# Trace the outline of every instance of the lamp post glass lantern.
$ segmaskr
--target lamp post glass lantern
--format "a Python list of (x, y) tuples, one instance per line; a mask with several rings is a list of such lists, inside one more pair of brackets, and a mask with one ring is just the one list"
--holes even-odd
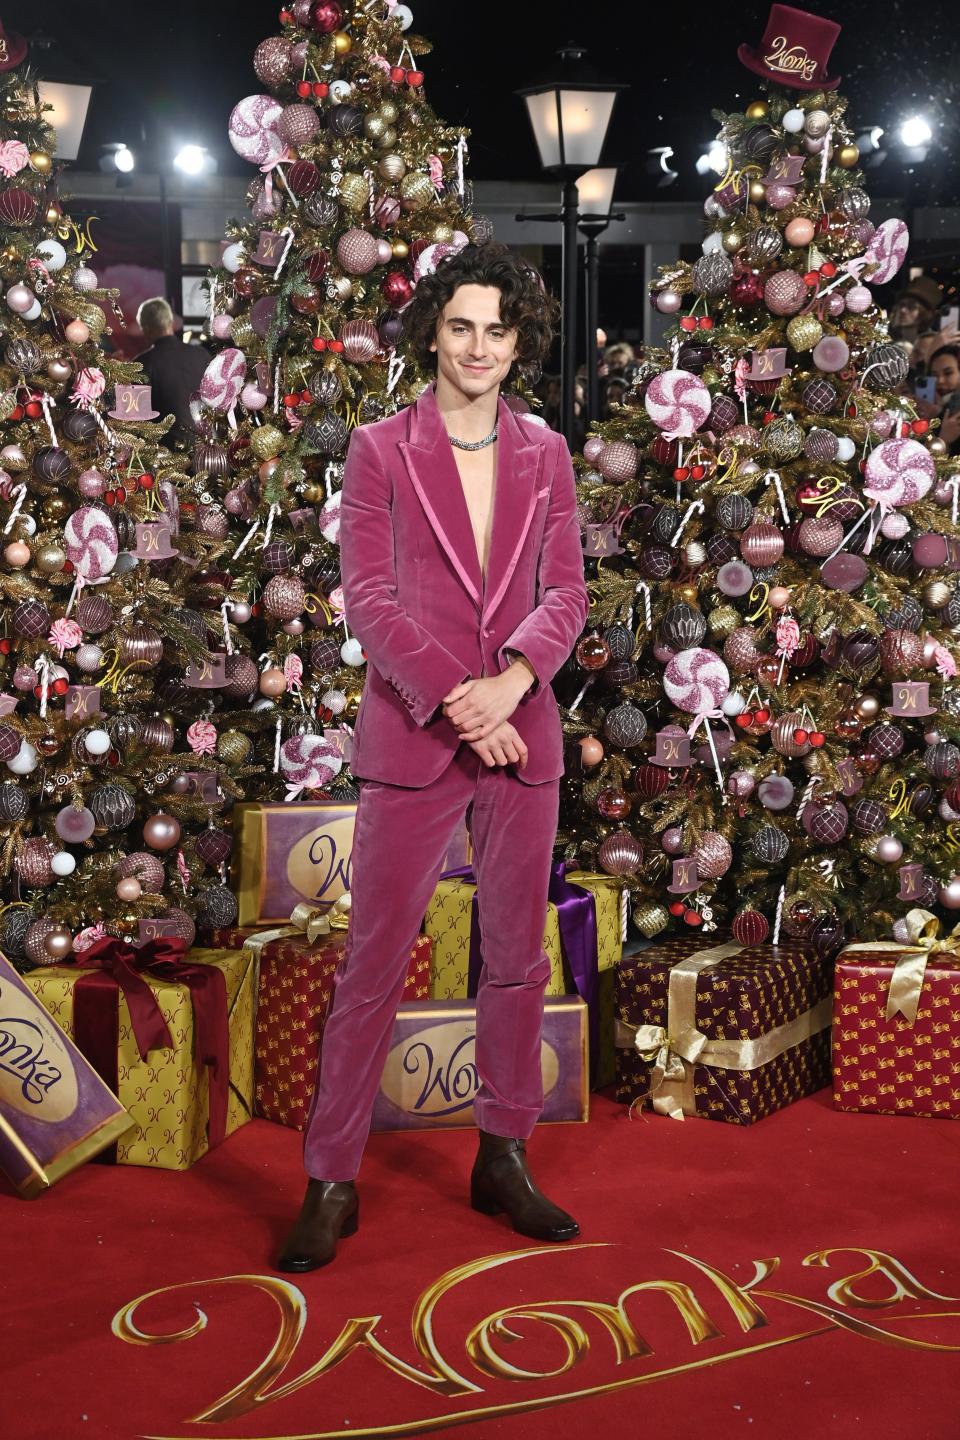
[(92, 93), (92, 85), (49, 81), (43, 80), (38, 83), (38, 89), (42, 103), (53, 108), (44, 115), (57, 134), (56, 157), (64, 160), (75, 161), (79, 152)]
[(561, 350), (561, 427), (569, 444), (573, 439), (576, 356), (577, 262), (579, 203), (577, 179), (598, 165), (618, 92), (625, 87), (605, 81), (584, 60), (584, 49), (570, 44), (558, 52), (559, 62), (548, 76), (518, 92), (525, 101), (543, 169), (563, 179), (561, 218), (563, 224)]
[(585, 306), (587, 369), (587, 422), (596, 422), (600, 417), (597, 333), (599, 322), (599, 237), (609, 226), (612, 216), (613, 197), (619, 167), (592, 168), (576, 181), (581, 212), (578, 224), (586, 239), (585, 254)]

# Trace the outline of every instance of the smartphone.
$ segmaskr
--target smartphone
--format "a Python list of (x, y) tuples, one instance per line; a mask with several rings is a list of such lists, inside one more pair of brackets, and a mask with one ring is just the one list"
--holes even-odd
[(948, 333), (957, 333), (960, 329), (960, 306), (951, 306), (946, 310), (943, 322), (941, 328)]
[(935, 376), (930, 376), (916, 382), (915, 393), (916, 398), (931, 404), (936, 403), (936, 388), (937, 382)]

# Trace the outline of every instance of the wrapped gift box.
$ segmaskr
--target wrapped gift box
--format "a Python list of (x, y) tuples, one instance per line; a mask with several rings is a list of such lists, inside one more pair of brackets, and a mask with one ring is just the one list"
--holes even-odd
[[(157, 978), (145, 970), (142, 977), (152, 992), (173, 1043), (170, 1048), (154, 1048), (142, 1059), (126, 996), (105, 986), (98, 1003), (114, 1008), (118, 1030), (117, 1061), (118, 1097), (136, 1125), (117, 1145), (117, 1163), (185, 1171), (209, 1149), (208, 1122), (210, 1116), (209, 1077), (203, 1056), (196, 1053), (196, 1018), (192, 993), (187, 984), (172, 977)], [(187, 963), (213, 967), (224, 976), (227, 1012), (229, 1085), (226, 1108), (225, 1134), (229, 1134), (251, 1119), (253, 1108), (253, 1040), (256, 991), (255, 961), (249, 952), (234, 950), (192, 950)], [(68, 1035), (73, 1037), (75, 996), (78, 980), (89, 972), (72, 965), (42, 967), (25, 976), (26, 985)]]
[(849, 947), (839, 955), (836, 967), (833, 1031), (834, 1104), (841, 1109), (878, 1113), (960, 1118), (960, 954), (924, 954), (886, 942)]
[[(314, 1087), (320, 1043), (335, 972), (344, 952), (345, 934), (326, 936), (312, 946), (303, 936), (285, 936), (258, 946), (254, 936), (251, 949), (259, 952), (260, 976), (256, 1031), (256, 1114), (299, 1131), (305, 1128)], [(406, 1001), (425, 1001), (429, 986), (431, 941), (420, 935), (412, 948), (404, 995)]]
[(630, 1104), (650, 1099), (656, 1111), (679, 1118), (690, 1114), (737, 1124), (750, 1124), (829, 1084), (832, 964), (820, 958), (811, 946), (790, 939), (779, 945), (740, 946), (736, 941), (672, 938), (624, 959), (617, 968), (617, 1100)]
[(24, 1197), (33, 1197), (116, 1141), (134, 1125), (131, 1117), (6, 959), (0, 955), (0, 1167)]
[(306, 902), (324, 910), (350, 887), (350, 866), (356, 803), (332, 802), (318, 803), (239, 804), (234, 809), (233, 884), (239, 901), (238, 928), (266, 921), (283, 922), (298, 904)]
[[(479, 1084), (475, 1061), (475, 1003), (466, 1000), (452, 1003), (432, 1001), (401, 1005), (374, 1110), (372, 1126), (373, 1131), (466, 1127), (474, 1125), (473, 1103)], [(579, 997), (552, 998), (546, 1002), (541, 1053), (544, 1095), (542, 1122), (585, 1121), (589, 1118), (587, 1054), (587, 1007)]]

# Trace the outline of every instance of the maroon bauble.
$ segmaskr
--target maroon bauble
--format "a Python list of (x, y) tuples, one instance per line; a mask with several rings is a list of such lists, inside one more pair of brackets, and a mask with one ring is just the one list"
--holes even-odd
[(312, 28), (323, 34), (330, 34), (341, 27), (344, 16), (342, 4), (337, 0), (315, 0), (309, 9), (309, 22)]
[(745, 909), (738, 912), (733, 918), (730, 926), (735, 939), (742, 945), (747, 946), (759, 945), (765, 940), (769, 932), (769, 923), (763, 914), (754, 910)]
[(197, 837), (195, 848), (197, 856), (207, 865), (211, 868), (215, 868), (225, 862), (232, 850), (232, 839), (228, 833), (212, 828), (207, 828)]
[(832, 801), (819, 805), (808, 805), (804, 810), (802, 822), (809, 835), (818, 843), (833, 845), (839, 844), (847, 832), (849, 818), (846, 808), (838, 801)]
[[(723, 434), (736, 424), (740, 414), (738, 405), (734, 397), (724, 394), (719, 394), (714, 398), (706, 427), (718, 434)], [(675, 442), (663, 442), (667, 444), (673, 444), (676, 455), (676, 449)], [(653, 444), (660, 443), (660, 439)]]
[(249, 700), (257, 691), (259, 680), (259, 672), (256, 664), (250, 657), (237, 653), (227, 657), (225, 664), (226, 683), (222, 688), (222, 692), (227, 698)]
[(638, 677), (638, 668), (635, 662), (628, 660), (612, 660), (604, 669), (602, 677), (604, 683), (609, 687), (615, 689), (634, 683)]
[(661, 581), (666, 580), (673, 570), (678, 562), (677, 551), (662, 545), (648, 544), (641, 547), (639, 560), (640, 570), (645, 579)]
[(600, 791), (596, 800), (597, 811), (606, 819), (617, 820), (623, 819), (629, 814), (632, 807), (632, 803), (628, 794), (617, 787), (609, 787)]
[(175, 731), (173, 725), (159, 715), (153, 715), (142, 720), (139, 741), (146, 749), (156, 753), (172, 753), (175, 741)]
[(927, 747), (924, 753), (923, 760), (925, 767), (934, 778), (942, 780), (953, 780), (960, 771), (960, 748), (951, 742), (940, 741)]
[(302, 283), (290, 294), (290, 304), (292, 309), (301, 314), (308, 315), (318, 314), (324, 303), (324, 292), (320, 286), (309, 283)]
[(836, 387), (828, 380), (821, 378), (814, 378), (809, 381), (802, 392), (802, 401), (806, 408), (817, 414), (827, 414), (835, 409), (838, 401), (838, 393)]
[(634, 790), (645, 799), (655, 798), (664, 793), (670, 783), (670, 773), (666, 767), (647, 763), (637, 767), (633, 777)]
[(20, 749), (24, 737), (10, 725), (0, 725), (0, 763), (7, 761), (17, 754)]
[(154, 669), (161, 661), (163, 650), (163, 642), (159, 632), (152, 627), (140, 622), (133, 622), (119, 635), (118, 642), (119, 657), (121, 664), (136, 672), (144, 672)]
[[(870, 747), (886, 760), (895, 758), (902, 753), (905, 742), (903, 732), (895, 725), (885, 723), (877, 726), (870, 732), (869, 741)], [(956, 798), (960, 799), (960, 792)], [(947, 797), (949, 802), (949, 791)]]
[(51, 624), (50, 611), (37, 599), (27, 599), (20, 602), (14, 606), (12, 613), (13, 628), (18, 635), (26, 639), (36, 639), (46, 636)]
[(275, 574), (288, 570), (293, 566), (296, 556), (295, 550), (288, 542), (281, 540), (273, 540), (260, 551), (260, 559), (262, 567), (270, 574)]
[(650, 448), (651, 456), (656, 462), (665, 466), (674, 467), (677, 463), (679, 448), (677, 440), (668, 440), (664, 435), (659, 435), (652, 442)]
[(329, 267), (330, 259), (328, 252), (321, 250), (315, 250), (306, 257), (304, 267), (307, 279), (313, 283), (319, 283), (325, 276)]
[(32, 223), (38, 211), (38, 202), (30, 192), (17, 186), (0, 192), (0, 219), (16, 228), (22, 228)]
[(88, 595), (79, 600), (75, 613), (77, 621), (88, 635), (100, 635), (110, 628), (114, 620), (114, 612), (109, 602), (101, 595)]
[(382, 279), (380, 289), (385, 299), (391, 307), (399, 309), (408, 303), (413, 294), (413, 285), (409, 278), (400, 271), (390, 271)]
[(850, 808), (850, 820), (854, 830), (858, 833), (864, 835), (878, 834), (887, 828), (889, 817), (887, 809), (879, 802), (868, 798), (861, 798), (854, 801)]
[(746, 272), (734, 278), (728, 290), (729, 297), (733, 304), (745, 307), (756, 307), (764, 298), (764, 282), (760, 276), (751, 272)]
[(188, 947), (192, 945), (196, 935), (196, 928), (192, 919), (188, 913), (178, 908), (171, 908), (161, 914), (158, 918), (164, 922), (165, 929), (175, 938), (183, 939)]
[(581, 668), (591, 672), (600, 670), (609, 664), (611, 659), (609, 647), (602, 637), (596, 634), (591, 634), (581, 638), (576, 645), (575, 652), (576, 659)]
[(880, 653), (881, 665), (886, 673), (902, 678), (909, 672), (922, 667), (923, 657), (923, 643), (917, 634), (907, 630), (891, 630), (887, 629), (880, 638)]
[(312, 161), (305, 159), (300, 159), (291, 165), (286, 174), (287, 184), (294, 195), (300, 198), (307, 197), (315, 193), (321, 186), (323, 177), (319, 167)]

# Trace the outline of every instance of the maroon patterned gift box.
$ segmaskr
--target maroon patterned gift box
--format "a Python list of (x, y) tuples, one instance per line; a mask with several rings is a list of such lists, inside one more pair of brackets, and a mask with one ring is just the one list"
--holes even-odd
[[(919, 957), (907, 947), (863, 945), (841, 951), (836, 968), (833, 1036), (834, 1104), (840, 1109), (878, 1113), (960, 1118), (960, 959), (957, 955), (937, 954)], [(893, 983), (899, 969), (899, 986)]]
[[(322, 937), (320, 943), (310, 944), (303, 936), (286, 936), (263, 945), (259, 955), (260, 968), (255, 1047), (256, 1082), (255, 1114), (297, 1130), (305, 1129), (315, 1082), (320, 1042), (336, 969), (343, 956), (346, 938), (343, 932)], [(431, 940), (419, 935), (412, 948), (403, 1001), (424, 1000), (429, 996)]]
[(617, 1038), (617, 1099), (626, 1104), (650, 1101), (657, 1112), (679, 1118), (689, 1114), (746, 1126), (829, 1084), (832, 966), (801, 941), (743, 947), (735, 941), (682, 937), (668, 940), (623, 959), (616, 972)]

